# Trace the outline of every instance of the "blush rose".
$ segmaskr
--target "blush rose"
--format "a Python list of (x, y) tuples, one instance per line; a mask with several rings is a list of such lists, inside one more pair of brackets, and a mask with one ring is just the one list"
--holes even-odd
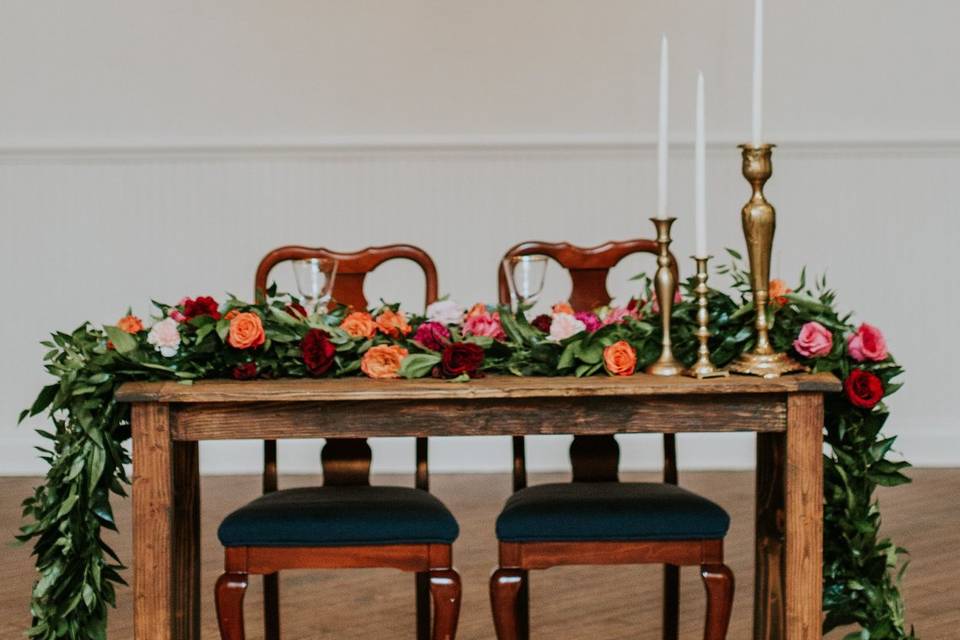
[(833, 347), (833, 340), (832, 333), (822, 325), (815, 321), (811, 321), (804, 324), (801, 329), (798, 336), (793, 343), (794, 349), (801, 355), (805, 357), (812, 358), (822, 357), (830, 354)]

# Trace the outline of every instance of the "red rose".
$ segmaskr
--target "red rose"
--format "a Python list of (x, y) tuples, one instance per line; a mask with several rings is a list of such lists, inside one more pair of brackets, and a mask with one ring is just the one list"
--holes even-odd
[(302, 340), (300, 345), (302, 358), (310, 374), (314, 376), (320, 376), (327, 372), (334, 363), (335, 347), (326, 333), (318, 329), (310, 329)]
[(307, 311), (303, 305), (295, 301), (285, 306), (285, 312), (291, 316), (298, 319), (302, 319), (307, 317), (308, 315)]
[(209, 296), (201, 296), (194, 299), (186, 298), (183, 302), (183, 314), (187, 320), (201, 316), (209, 316), (216, 320), (220, 319), (221, 315), (218, 309), (218, 304), (216, 300)]
[(257, 364), (250, 362), (238, 365), (234, 367), (231, 373), (233, 379), (238, 380), (247, 380), (255, 378), (258, 375)]
[(552, 322), (551, 316), (544, 314), (539, 314), (530, 324), (535, 328), (544, 333), (549, 334)]
[(457, 342), (446, 346), (443, 352), (440, 366), (441, 374), (447, 378), (454, 378), (466, 373), (469, 377), (476, 377), (484, 360), (484, 353), (481, 347), (473, 343)]
[(879, 377), (862, 369), (854, 369), (844, 382), (844, 390), (850, 402), (855, 406), (865, 409), (871, 409), (883, 399), (884, 391), (883, 384)]
[(428, 321), (420, 325), (413, 337), (414, 341), (433, 351), (442, 351), (444, 347), (451, 339), (451, 334), (448, 328), (439, 322)]

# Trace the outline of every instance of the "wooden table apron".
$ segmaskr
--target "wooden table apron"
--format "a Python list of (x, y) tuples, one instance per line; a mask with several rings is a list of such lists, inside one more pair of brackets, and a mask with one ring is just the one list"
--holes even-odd
[(187, 386), (170, 382), (125, 384), (116, 397), (132, 404), (133, 451), (134, 625), (136, 640), (200, 640), (199, 473), (197, 444), (199, 440), (366, 437), (757, 431), (757, 470), (755, 639), (806, 640), (820, 636), (822, 549), (822, 454), (823, 394), (840, 389), (835, 377), (820, 374), (791, 376), (775, 380), (738, 377), (705, 381), (638, 375), (626, 378), (524, 378), (493, 376), (459, 385), (437, 380), (379, 381), (364, 379), (248, 381), (206, 381)]

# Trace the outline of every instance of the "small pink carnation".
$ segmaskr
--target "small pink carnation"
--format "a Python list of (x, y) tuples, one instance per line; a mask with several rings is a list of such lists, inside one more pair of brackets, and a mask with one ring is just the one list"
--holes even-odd
[(177, 352), (181, 342), (181, 338), (178, 328), (178, 322), (173, 318), (168, 318), (155, 323), (147, 335), (147, 342), (150, 344), (165, 357), (173, 357)]
[(584, 324), (585, 329), (588, 333), (592, 333), (601, 328), (603, 325), (597, 314), (591, 311), (581, 311), (574, 314), (575, 318)]
[(442, 351), (451, 338), (451, 334), (447, 327), (439, 322), (431, 321), (420, 325), (413, 337), (414, 341), (433, 351)]
[(500, 320), (499, 312), (476, 311), (471, 310), (472, 315), (469, 314), (462, 324), (463, 334), (484, 337), (489, 337), (498, 340), (502, 340), (506, 338), (506, 334), (503, 330)]
[(635, 306), (633, 310), (628, 307), (611, 307), (603, 317), (603, 325), (620, 324), (630, 317), (638, 317)]
[(556, 342), (561, 341), (586, 330), (586, 325), (574, 315), (566, 313), (553, 313), (548, 340)]
[(810, 358), (822, 357), (828, 355), (831, 351), (833, 347), (833, 338), (831, 332), (818, 322), (812, 321), (804, 324), (801, 329), (797, 338), (793, 343), (793, 347), (800, 355)]
[(887, 359), (888, 355), (887, 347), (883, 333), (878, 328), (864, 322), (848, 339), (847, 348), (850, 357), (859, 362), (868, 361), (879, 362)]

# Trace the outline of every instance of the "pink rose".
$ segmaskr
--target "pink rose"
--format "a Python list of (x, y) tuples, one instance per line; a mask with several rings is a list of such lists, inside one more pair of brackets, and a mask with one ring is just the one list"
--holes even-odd
[(818, 322), (812, 321), (804, 324), (801, 329), (797, 338), (793, 343), (793, 347), (800, 355), (810, 358), (822, 357), (827, 355), (831, 352), (833, 345), (833, 338), (831, 332)]
[(882, 332), (878, 328), (863, 322), (854, 334), (848, 337), (847, 348), (849, 355), (858, 362), (869, 361), (878, 362), (887, 359), (888, 355), (887, 346)]
[(575, 318), (583, 323), (587, 332), (592, 333), (601, 328), (603, 325), (596, 313), (588, 311), (582, 311), (574, 314)]
[(442, 351), (451, 338), (451, 333), (444, 325), (436, 321), (430, 321), (420, 325), (413, 337), (414, 341), (433, 351)]
[(462, 327), (464, 335), (470, 335), (493, 338), (497, 340), (502, 340), (507, 337), (501, 325), (499, 312), (495, 312), (491, 313), (484, 310), (475, 312), (464, 320)]
[(630, 317), (637, 317), (636, 308), (632, 309), (628, 307), (611, 307), (603, 317), (603, 325), (620, 324)]
[(564, 313), (553, 313), (548, 340), (556, 342), (564, 340), (576, 334), (586, 330), (586, 325), (572, 314)]

